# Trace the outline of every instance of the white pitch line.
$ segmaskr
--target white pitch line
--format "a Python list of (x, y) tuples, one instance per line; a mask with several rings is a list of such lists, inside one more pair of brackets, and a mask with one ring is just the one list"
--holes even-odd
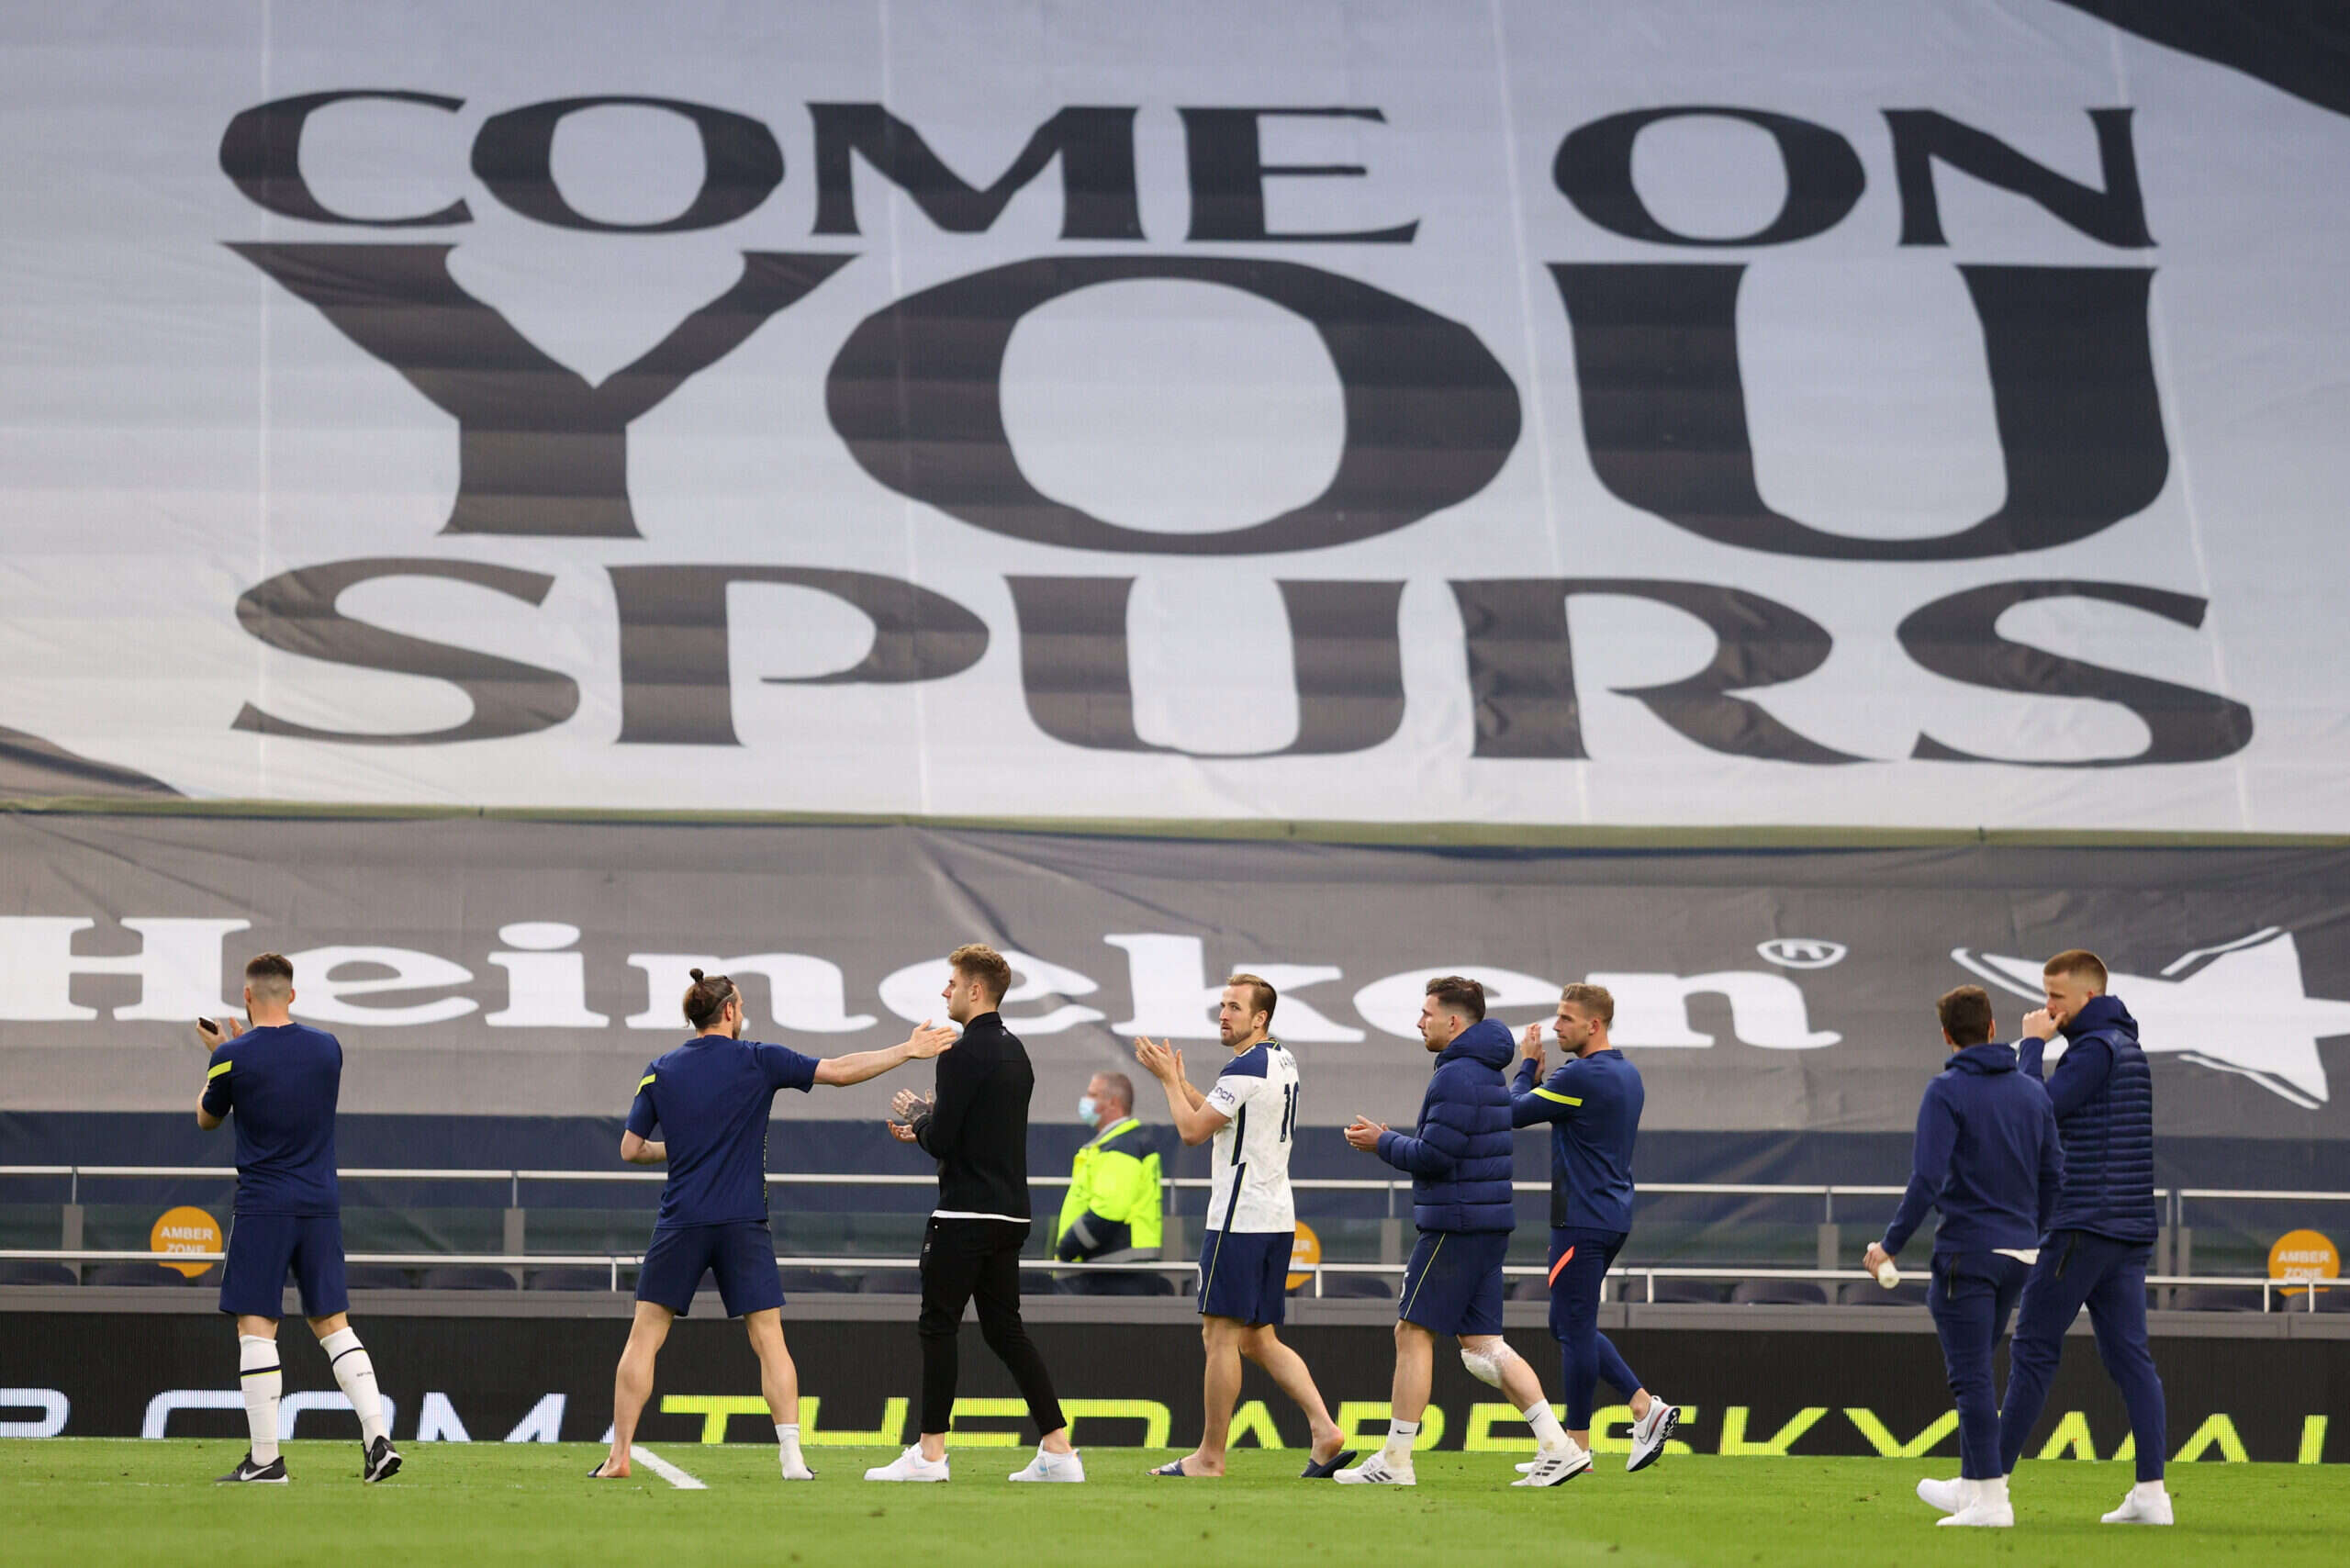
[(652, 1450), (640, 1445), (632, 1445), (631, 1452), (632, 1461), (640, 1462), (675, 1488), (689, 1490), (707, 1489), (706, 1484), (672, 1463), (661, 1458)]

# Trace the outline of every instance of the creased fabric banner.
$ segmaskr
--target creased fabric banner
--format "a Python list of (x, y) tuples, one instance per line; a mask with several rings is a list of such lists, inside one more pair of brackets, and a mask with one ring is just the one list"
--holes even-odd
[(0, 790), (15, 793), (1035, 817), (2344, 831), (2350, 827), (2345, 429), (2350, 67), (2322, 20), (2212, 21), (2205, 6), (1948, 0), (1742, 10), (1684, 0), (1602, 5), (848, 4), (770, 7), (391, 4), (18, 8), (0, 23)]
[[(181, 1111), (193, 1103), (203, 1059), (189, 1020), (234, 1008), (244, 958), (272, 948), (295, 959), (297, 1015), (337, 1032), (348, 1047), (344, 1111), (462, 1115), (619, 1115), (646, 1062), (686, 1036), (678, 1006), (690, 967), (733, 974), (749, 999), (748, 1033), (821, 1056), (893, 1044), (917, 1020), (942, 1017), (946, 953), (969, 939), (996, 943), (1016, 969), (1003, 1011), (1038, 1066), (1038, 1119), (1064, 1122), (1093, 1071), (1133, 1068), (1133, 1036), (1171, 1037), (1202, 1083), (1222, 1056), (1212, 1015), (1225, 974), (1257, 972), (1281, 992), (1273, 1029), (1301, 1060), (1304, 1124), (1411, 1117), (1429, 1068), (1414, 1025), (1429, 976), (1468, 971), (1513, 1028), (1550, 1016), (1563, 983), (1594, 980), (1615, 994), (1615, 1037), (1645, 1076), (1650, 1131), (1907, 1133), (1925, 1081), (1943, 1064), (1933, 1000), (1959, 983), (1990, 990), (2003, 1039), (2037, 1002), (2042, 960), (2072, 945), (2100, 952), (2154, 1062), (2158, 1126), (2168, 1136), (2320, 1142), (2350, 1134), (2350, 852), (1967, 848), (1721, 853), (1451, 852), (1302, 843), (1236, 844), (876, 827), (717, 827), (497, 821), (313, 822), (0, 816), (0, 1110)], [(778, 1100), (779, 1115), (878, 1117), (894, 1081)]]

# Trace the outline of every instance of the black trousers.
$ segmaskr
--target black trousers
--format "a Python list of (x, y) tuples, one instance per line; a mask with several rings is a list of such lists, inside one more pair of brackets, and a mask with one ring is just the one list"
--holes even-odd
[(1049, 1374), (1025, 1329), (1020, 1315), (1018, 1280), (1020, 1254), (1031, 1230), (1029, 1223), (983, 1219), (946, 1219), (933, 1216), (928, 1223), (921, 1253), (922, 1306), (918, 1323), (923, 1366), (920, 1431), (944, 1434), (950, 1426), (958, 1373), (958, 1335), (965, 1305), (976, 1301), (982, 1338), (1011, 1372), (1041, 1437), (1066, 1425)]

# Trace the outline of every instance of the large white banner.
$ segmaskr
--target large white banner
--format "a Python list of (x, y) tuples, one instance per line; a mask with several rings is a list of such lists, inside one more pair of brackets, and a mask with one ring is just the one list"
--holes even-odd
[(2350, 118), (2045, 0), (1828, 5), (911, 5), (121, 6), (1, 19), (0, 760), (18, 794), (166, 789), (194, 797), (997, 815), (2340, 831), (2347, 827), (2350, 426)]

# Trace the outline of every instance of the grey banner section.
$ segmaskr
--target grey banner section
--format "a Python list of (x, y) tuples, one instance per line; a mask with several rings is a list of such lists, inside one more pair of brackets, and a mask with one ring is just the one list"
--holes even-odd
[[(822, 1055), (887, 1045), (940, 1007), (945, 953), (975, 938), (1018, 955), (1006, 1014), (1038, 1065), (1040, 1119), (1065, 1119), (1091, 1072), (1129, 1063), (1132, 1035), (1173, 1036), (1201, 1083), (1221, 1056), (1209, 1018), (1224, 974), (1252, 969), (1281, 991), (1274, 1031), (1295, 1050), (1306, 1079), (1302, 1121), (1410, 1117), (1427, 1069), (1413, 1024), (1426, 977), (1455, 969), (1479, 974), (1513, 1025), (1549, 1015), (1560, 984), (1594, 979), (1616, 994), (1617, 1039), (1647, 1078), (1651, 1130), (1904, 1132), (1942, 1052), (1930, 1006), (1941, 991), (1972, 980), (1992, 990), (2003, 1036), (2032, 1002), (2041, 960), (2075, 944), (2103, 954), (2154, 1057), (2165, 1134), (2305, 1140), (2350, 1136), (2333, 1080), (2350, 1065), (2350, 850), (1975, 846), (1831, 851), (1443, 849), (1276, 842), (1210, 842), (923, 828), (449, 820), (339, 821), (24, 814), (0, 818), (0, 1110), (154, 1111), (193, 1103), (204, 1060), (187, 1020), (233, 1006), (242, 959), (264, 948), (295, 956), (299, 1014), (338, 1033), (349, 1052), (343, 1108), (359, 1113), (619, 1114), (643, 1063), (684, 1036), (677, 1002), (689, 966), (732, 971), (751, 998), (750, 1032)], [(879, 1115), (888, 1081), (779, 1100), (780, 1115)]]

